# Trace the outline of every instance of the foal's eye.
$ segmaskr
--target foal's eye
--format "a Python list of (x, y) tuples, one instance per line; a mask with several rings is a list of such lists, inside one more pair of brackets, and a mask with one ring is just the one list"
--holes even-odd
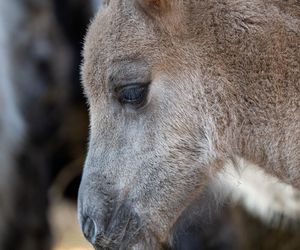
[(144, 105), (146, 103), (148, 92), (148, 85), (150, 84), (139, 85), (141, 84), (131, 84), (133, 85), (129, 85), (119, 88), (117, 91), (118, 101), (123, 105), (128, 104), (132, 105), (136, 107), (140, 107)]

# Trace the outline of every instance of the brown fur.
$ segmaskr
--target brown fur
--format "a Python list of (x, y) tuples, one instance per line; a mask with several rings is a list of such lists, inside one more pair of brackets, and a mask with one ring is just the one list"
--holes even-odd
[[(238, 157), (243, 158), (264, 168), (269, 173), (299, 189), (300, 183), (300, 6), (299, 1), (242, 1), (238, 0), (210, 1), (154, 1), (112, 0), (106, 9), (100, 11), (89, 30), (85, 44), (83, 74), (83, 84), (90, 104), (91, 126), (90, 146), (80, 193), (80, 214), (92, 213), (94, 217), (105, 216), (113, 205), (108, 200), (114, 192), (113, 202), (130, 201), (132, 210), (139, 215), (143, 224), (144, 246), (148, 244), (144, 239), (150, 237), (161, 243), (166, 241), (172, 227), (182, 212), (201, 193), (204, 186), (224, 167), (225, 163)], [(113, 74), (115, 81), (133, 78), (151, 82), (148, 104), (143, 109), (136, 111), (120, 105), (113, 97), (113, 90), (110, 80)], [(141, 1), (145, 6), (152, 4), (157, 11), (140, 8)], [(104, 232), (105, 236), (110, 238), (109, 232)]]

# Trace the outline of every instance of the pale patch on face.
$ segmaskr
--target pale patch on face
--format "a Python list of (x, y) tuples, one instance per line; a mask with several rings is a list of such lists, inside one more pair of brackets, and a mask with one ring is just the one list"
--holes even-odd
[(293, 219), (300, 219), (300, 192), (291, 186), (284, 183), (275, 177), (268, 174), (260, 167), (241, 158), (237, 157), (234, 161), (229, 161), (212, 184), (212, 189), (215, 191), (216, 195), (229, 196), (233, 201), (242, 203), (249, 212), (259, 217), (267, 223), (277, 224), (282, 223), (280, 215), (281, 217), (283, 215), (286, 220)]

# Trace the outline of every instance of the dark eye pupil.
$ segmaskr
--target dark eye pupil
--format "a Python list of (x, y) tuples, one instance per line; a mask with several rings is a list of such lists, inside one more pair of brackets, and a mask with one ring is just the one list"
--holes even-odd
[(123, 98), (128, 101), (134, 101), (142, 97), (144, 90), (143, 88), (130, 88), (132, 89), (128, 89), (124, 90), (122, 94), (123, 94)]
[(119, 100), (121, 104), (126, 104), (139, 105), (143, 104), (146, 100), (147, 96), (148, 88), (147, 86), (142, 86), (135, 85), (131, 86), (127, 86), (121, 89), (119, 93)]

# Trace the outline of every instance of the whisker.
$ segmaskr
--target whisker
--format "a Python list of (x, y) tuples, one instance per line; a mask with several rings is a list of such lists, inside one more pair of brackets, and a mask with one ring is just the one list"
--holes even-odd
[(139, 234), (143, 227), (144, 229), (145, 225), (146, 224), (141, 224), (140, 227), (139, 226), (127, 241), (125, 244), (126, 248), (128, 247), (132, 239)]

